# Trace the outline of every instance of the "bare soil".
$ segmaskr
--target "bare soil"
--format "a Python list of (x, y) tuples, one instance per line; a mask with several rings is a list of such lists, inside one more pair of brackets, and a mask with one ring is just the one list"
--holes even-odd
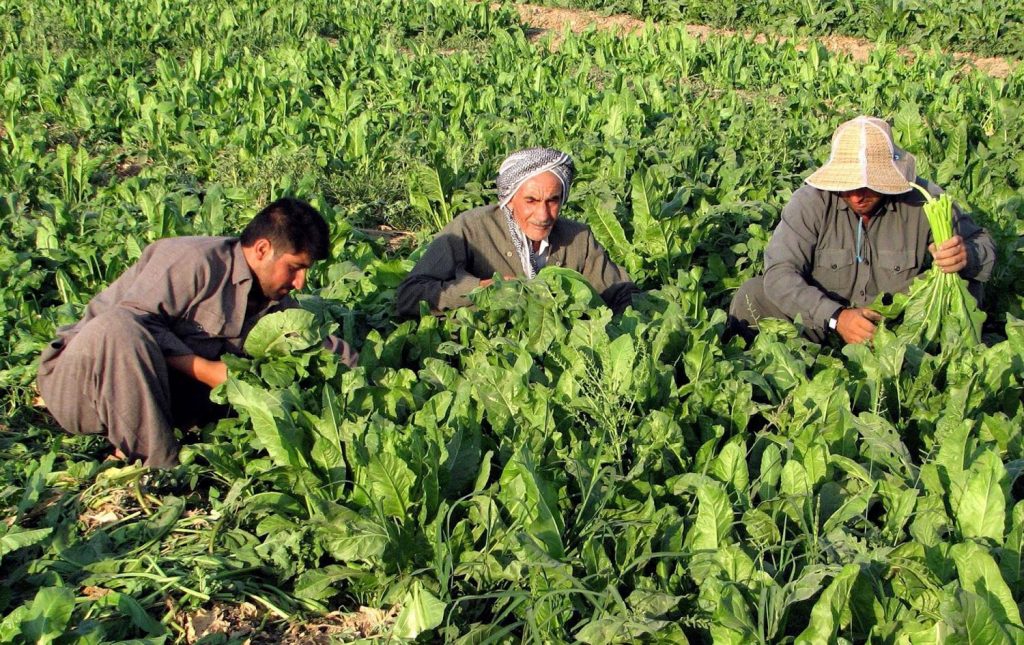
[(399, 608), (381, 609), (362, 607), (356, 612), (332, 612), (308, 622), (291, 623), (269, 616), (266, 612), (250, 602), (234, 603), (215, 602), (208, 608), (191, 611), (177, 611), (175, 620), (183, 629), (184, 642), (190, 644), (197, 643), (214, 634), (226, 636), (230, 642), (240, 642), (248, 645), (293, 644), (328, 644), (334, 642), (380, 637), (388, 632), (393, 625)]
[[(557, 47), (566, 28), (576, 34), (591, 26), (625, 35), (637, 32), (645, 28), (645, 22), (629, 15), (606, 15), (593, 11), (536, 6), (524, 3), (515, 5), (523, 23), (529, 26), (531, 38), (537, 39), (550, 32), (554, 34), (551, 47)], [(855, 62), (866, 62), (875, 45), (868, 40), (844, 36), (830, 35), (816, 39), (830, 51), (849, 55)], [(954, 57), (964, 62), (966, 68), (973, 68), (994, 77), (1006, 78), (1020, 62), (996, 57), (981, 57), (966, 53), (953, 53)], [(753, 38), (755, 42), (764, 43), (770, 38), (787, 41), (789, 37), (745, 31), (739, 32), (734, 30), (713, 28), (705, 25), (688, 24), (683, 27), (692, 36), (704, 40), (713, 35), (729, 36), (740, 35)], [(899, 52), (910, 60), (915, 55), (909, 48), (902, 48)], [(808, 47), (809, 39), (796, 42), (796, 47), (802, 50)]]
[(360, 228), (357, 230), (370, 237), (384, 239), (387, 245), (389, 251), (393, 252), (398, 250), (404, 246), (415, 241), (415, 233), (410, 231), (405, 231), (396, 229), (387, 225), (382, 224), (374, 228)]

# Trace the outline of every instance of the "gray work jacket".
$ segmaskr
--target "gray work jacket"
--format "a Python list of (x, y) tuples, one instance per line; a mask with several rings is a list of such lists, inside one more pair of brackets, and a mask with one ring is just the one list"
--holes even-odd
[(140, 259), (105, 289), (91, 299), (81, 320), (74, 324), (57, 329), (57, 339), (43, 356), (44, 361), (51, 358), (77, 334), (78, 330), (95, 317), (114, 307), (121, 307), (137, 314), (151, 333), (165, 356), (196, 355), (213, 361), (224, 353), (241, 354), (245, 337), (259, 318), (268, 313), (295, 305), (288, 297), (279, 302), (265, 301), (262, 307), (247, 314), (248, 299), (252, 288), (259, 289), (243, 254), (239, 239), (230, 237), (176, 237), (157, 240), (145, 248)]
[[(521, 257), (516, 250), (504, 216), (498, 206), (492, 205), (474, 209), (458, 215), (436, 236), (415, 266), (398, 288), (396, 296), (396, 309), (400, 316), (411, 317), (419, 315), (419, 301), (425, 301), (432, 310), (442, 310), (471, 305), (467, 294), (479, 286), (482, 279), (491, 278), (494, 274), (524, 276)], [(613, 311), (620, 312), (631, 303), (633, 294), (640, 292), (623, 269), (610, 260), (604, 248), (599, 245), (587, 225), (559, 217), (548, 236), (549, 246), (546, 265), (573, 269), (582, 274)]]
[[(824, 330), (830, 317), (842, 306), (862, 307), (870, 304), (879, 293), (894, 293), (907, 290), (913, 279), (931, 266), (932, 259), (927, 247), (932, 239), (926, 215), (923, 211), (924, 197), (915, 191), (890, 197), (866, 228), (861, 230), (858, 255), (858, 217), (836, 193), (804, 185), (793, 194), (765, 252), (764, 290), (767, 297), (791, 318), (801, 315), (804, 324), (818, 331)], [(954, 204), (953, 229), (964, 239), (969, 263), (958, 274), (969, 281), (976, 296), (980, 294), (980, 284), (990, 278), (995, 259), (995, 247), (992, 238)], [(916, 182), (934, 195), (942, 194), (940, 188), (919, 178)]]

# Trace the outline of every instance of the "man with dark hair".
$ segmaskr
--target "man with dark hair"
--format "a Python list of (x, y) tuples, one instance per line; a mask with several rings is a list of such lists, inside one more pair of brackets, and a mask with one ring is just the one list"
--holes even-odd
[(239, 239), (243, 247), (252, 247), (260, 238), (265, 238), (273, 243), (276, 248), (293, 253), (308, 253), (313, 261), (326, 259), (329, 252), (329, 231), (326, 223), (318, 211), (306, 202), (293, 198), (285, 197), (274, 202), (263, 209), (250, 221), (241, 234)]
[[(91, 299), (80, 322), (57, 330), (57, 338), (43, 350), (37, 380), (44, 403), (62, 427), (75, 434), (105, 434), (115, 448), (115, 454), (156, 468), (177, 465), (179, 451), (172, 427), (189, 427), (223, 416), (224, 410), (209, 401), (209, 391), (227, 379), (227, 367), (220, 357), (223, 353), (241, 354), (245, 337), (259, 319), (269, 313), (297, 305), (287, 296), (292, 289), (302, 289), (311, 263), (327, 256), (329, 236), (326, 222), (314, 207), (298, 199), (282, 198), (265, 207), (238, 237), (179, 237), (159, 240), (147, 246), (139, 260), (103, 291)], [(342, 341), (334, 339), (345, 363), (354, 367), (356, 357)]]

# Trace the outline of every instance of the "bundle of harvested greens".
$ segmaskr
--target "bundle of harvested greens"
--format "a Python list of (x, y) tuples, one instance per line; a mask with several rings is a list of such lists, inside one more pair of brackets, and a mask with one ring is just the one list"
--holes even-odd
[[(986, 315), (978, 307), (976, 300), (968, 291), (966, 281), (954, 273), (945, 273), (934, 263), (930, 269), (913, 281), (907, 294), (894, 294), (891, 304), (882, 304), (887, 298), (880, 296), (871, 307), (889, 320), (902, 314), (902, 323), (896, 333), (901, 337), (911, 339), (922, 347), (928, 347), (938, 342), (943, 348), (961, 343), (976, 344), (981, 343), (981, 327)], [(934, 198), (922, 187), (912, 184), (926, 199), (923, 209), (928, 219), (936, 248), (953, 236), (952, 219), (952, 201), (947, 193)]]

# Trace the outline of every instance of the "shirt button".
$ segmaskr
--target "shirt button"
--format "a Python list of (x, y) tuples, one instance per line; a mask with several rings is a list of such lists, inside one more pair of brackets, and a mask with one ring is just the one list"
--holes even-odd
[(507, 257), (512, 257), (513, 253), (512, 251), (507, 251), (506, 254)]
[(897, 264), (894, 268), (894, 271), (898, 271), (897, 272), (901, 270), (901, 267), (898, 265)]
[(831, 266), (832, 269), (835, 270), (838, 268), (838, 265), (834, 263)]

